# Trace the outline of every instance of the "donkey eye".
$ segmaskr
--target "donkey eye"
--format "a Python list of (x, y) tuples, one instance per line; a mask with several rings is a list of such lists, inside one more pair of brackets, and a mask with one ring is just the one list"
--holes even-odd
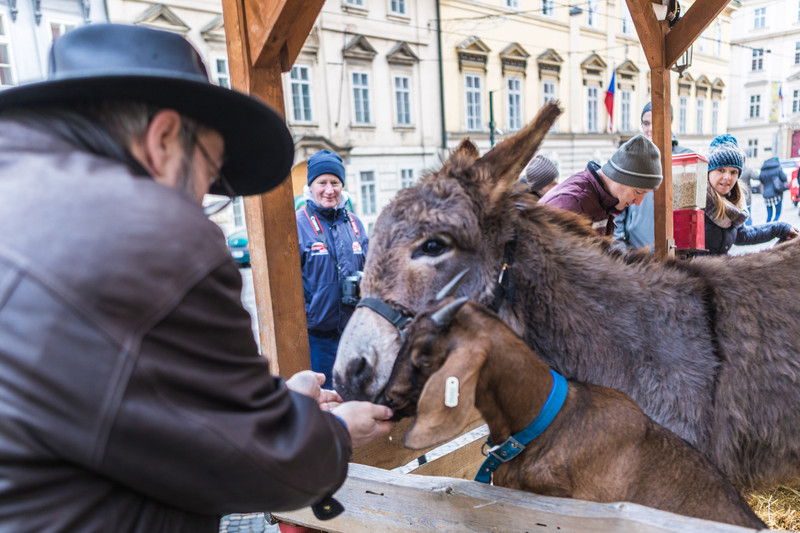
[(437, 256), (442, 254), (448, 248), (445, 242), (439, 239), (429, 239), (422, 244), (418, 250), (419, 254), (430, 256)]

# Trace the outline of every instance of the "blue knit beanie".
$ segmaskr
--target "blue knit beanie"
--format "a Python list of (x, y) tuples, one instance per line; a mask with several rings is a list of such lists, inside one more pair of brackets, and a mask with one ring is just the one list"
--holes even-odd
[(651, 102), (647, 102), (647, 103), (644, 107), (641, 114), (641, 116), (642, 118), (644, 114), (648, 112), (651, 112), (652, 110)]
[(307, 166), (307, 184), (310, 185), (319, 176), (325, 174), (333, 174), (339, 178), (344, 186), (345, 182), (345, 171), (342, 159), (339, 155), (324, 149), (315, 153), (309, 158)]
[(711, 143), (708, 158), (708, 171), (723, 167), (733, 167), (738, 169), (741, 173), (745, 159), (745, 155), (743, 151), (738, 145), (736, 138), (729, 134), (721, 134), (713, 139)]

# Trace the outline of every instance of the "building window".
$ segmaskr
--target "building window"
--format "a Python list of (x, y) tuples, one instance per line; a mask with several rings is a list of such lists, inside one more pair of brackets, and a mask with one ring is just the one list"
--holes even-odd
[(360, 186), (361, 196), (362, 214), (368, 215), (377, 213), (377, 207), (375, 187), (375, 175), (374, 171), (360, 171)]
[(364, 0), (345, 0), (345, 4), (353, 6), (364, 7)]
[(751, 67), (752, 71), (759, 71), (763, 70), (763, 65), (764, 49), (758, 48), (760, 49), (753, 49), (752, 54), (752, 62)]
[(234, 225), (236, 228), (245, 227), (245, 214), (242, 197), (236, 197), (232, 202)]
[(697, 99), (697, 135), (703, 135), (704, 115), (704, 99)]
[(621, 2), (622, 15), (621, 26), (621, 30), (623, 34), (628, 35), (632, 34), (634, 26), (632, 20), (629, 9), (626, 2)]
[(390, 0), (390, 9), (391, 13), (401, 15), (406, 15), (406, 0)]
[(521, 129), (522, 125), (522, 90), (521, 88), (522, 82), (520, 78), (507, 78), (508, 110), (508, 128), (512, 131), (517, 131)]
[(542, 0), (542, 14), (548, 16), (554, 16), (554, 0)]
[(367, 73), (362, 73), (354, 72), (352, 75), (353, 88), (354, 118), (356, 124), (371, 124), (369, 93), (369, 77)]
[(683, 95), (679, 100), (679, 134), (686, 134), (687, 112), (688, 103), (688, 99)]
[(78, 26), (76, 24), (68, 23), (54, 22), (50, 22), (51, 38), (53, 40)]
[(620, 108), (621, 112), (620, 123), (620, 127), (621, 131), (632, 131), (631, 118), (631, 91), (624, 90), (620, 92)]
[(466, 125), (468, 131), (481, 131), (482, 104), (481, 79), (478, 75), (465, 75), (466, 87)]
[(5, 19), (4, 15), (0, 14), (0, 87), (14, 86), (14, 74), (11, 60), (10, 41), (5, 25)]
[(303, 122), (311, 122), (313, 119), (311, 103), (311, 94), (310, 69), (308, 66), (296, 65), (292, 67), (290, 75), (290, 84), (292, 104), (292, 116), (294, 121)]
[(215, 74), (217, 82), (217, 85), (222, 86), (220, 87), (230, 88), (230, 81), (228, 67), (228, 62), (226, 58), (217, 58), (215, 61)]
[(800, 90), (793, 90), (792, 105), (792, 113), (800, 113)]
[(794, 60), (794, 64), (796, 65), (800, 64), (800, 42), (796, 42), (795, 49)]
[(590, 26), (596, 26), (598, 22), (599, 18), (598, 7), (598, 0), (587, 0), (587, 24)]
[(722, 26), (720, 22), (715, 23), (715, 53), (718, 58), (721, 54), (722, 32)]
[(758, 139), (749, 139), (746, 152), (746, 156), (749, 157), (756, 158), (758, 155)]
[(798, 15), (797, 20), (800, 21), (800, 2), (798, 2)]
[(415, 183), (414, 170), (409, 168), (405, 168), (400, 170), (400, 187), (403, 188), (411, 187)]
[(756, 8), (754, 12), (754, 29), (760, 29), (765, 28), (766, 12), (766, 6), (761, 8)]
[(410, 98), (410, 78), (406, 76), (395, 76), (394, 79), (395, 99), (396, 109), (396, 125), (407, 126), (411, 125)]
[(712, 103), (711, 131), (711, 135), (717, 135), (719, 131), (718, 129), (719, 111), (719, 100), (713, 100)]
[(587, 87), (587, 132), (598, 132), (598, 87)]
[(511, 8), (514, 9), (518, 9), (519, 5), (519, 4), (518, 0), (505, 0), (505, 7)]
[(543, 104), (547, 104), (547, 103), (556, 99), (556, 91), (555, 82), (551, 81), (544, 81), (542, 86), (543, 94)]
[(750, 99), (749, 118), (756, 118), (760, 117), (760, 109), (761, 95), (751, 95)]

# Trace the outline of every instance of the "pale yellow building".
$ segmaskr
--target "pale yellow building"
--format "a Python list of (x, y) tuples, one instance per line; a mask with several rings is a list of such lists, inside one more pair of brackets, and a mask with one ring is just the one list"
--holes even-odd
[[(641, 131), (640, 120), (642, 108), (650, 99), (649, 68), (624, 0), (587, 0), (571, 5), (553, 0), (442, 0), (440, 4), (444, 117), (448, 148), (454, 148), (463, 137), (470, 137), (484, 151), (530, 121), (544, 102), (554, 98), (560, 101), (564, 112), (540, 151), (558, 162), (562, 176), (582, 170), (590, 159), (605, 161), (624, 140)], [(725, 131), (727, 112), (730, 16), (739, 3), (734, 0), (711, 25), (693, 47), (693, 63), (680, 78), (674, 72), (672, 81), (673, 131), (683, 144), (703, 153), (713, 135)], [(613, 125), (606, 108), (605, 98), (615, 70), (615, 80)], [(490, 133), (489, 123), (494, 120), (495, 134)], [(692, 4), (681, 3), (684, 14)]]

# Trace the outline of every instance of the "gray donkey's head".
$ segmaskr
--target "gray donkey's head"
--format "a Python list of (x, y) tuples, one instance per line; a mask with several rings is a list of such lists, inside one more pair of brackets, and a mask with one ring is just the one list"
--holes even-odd
[[(504, 244), (513, 238), (517, 196), (511, 193), (521, 171), (536, 152), (545, 136), (561, 112), (558, 105), (552, 102), (545, 105), (531, 124), (512, 137), (498, 144), (482, 157), (470, 140), (464, 140), (438, 171), (429, 174), (414, 186), (400, 191), (394, 201), (383, 210), (372, 232), (368, 256), (361, 285), (362, 297), (381, 300), (397, 311), (409, 316), (417, 314), (451, 278), (466, 268), (471, 272), (461, 283), (458, 292), (480, 302), (489, 302), (501, 267)], [(367, 307), (358, 307), (342, 335), (334, 369), (334, 380), (337, 390), (347, 399), (375, 399), (386, 383), (402, 342), (401, 333), (384, 317)]]

